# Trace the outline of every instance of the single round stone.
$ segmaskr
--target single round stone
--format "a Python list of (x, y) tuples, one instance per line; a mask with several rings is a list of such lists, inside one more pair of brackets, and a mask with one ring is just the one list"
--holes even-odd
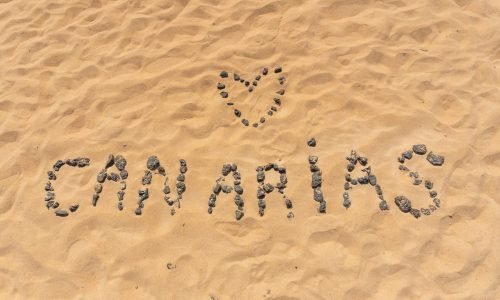
[(436, 166), (440, 166), (444, 164), (444, 162), (445, 158), (443, 156), (436, 154), (431, 151), (428, 155), (427, 158), (427, 159), (432, 165)]
[(224, 84), (219, 82), (218, 84), (217, 82), (217, 89), (222, 90), (226, 87), (225, 86)]
[(413, 145), (412, 149), (414, 153), (418, 154), (419, 155), (423, 155), (427, 153), (427, 149), (425, 144), (416, 144), (418, 145)]
[(307, 143), (309, 147), (315, 147), (317, 143), (315, 139), (316, 138), (313, 138), (309, 139)]
[(236, 117), (241, 117), (241, 111), (237, 109), (236, 110), (235, 108), (234, 113)]
[(403, 196), (398, 196), (395, 198), (395, 202), (402, 212), (406, 213), (410, 212), (412, 208), (411, 205), (411, 201), (407, 198)]
[(222, 72), (221, 70), (220, 77), (223, 78), (227, 78), (228, 76), (228, 72), (223, 70)]
[(228, 98), (229, 94), (225, 91), (222, 91), (220, 94), (222, 98)]
[(147, 168), (152, 171), (153, 171), (159, 168), (160, 166), (160, 162), (156, 155), (155, 157), (154, 155), (152, 156), (150, 156), (147, 161)]
[(249, 121), (246, 119), (242, 119), (242, 124), (245, 126), (249, 126)]

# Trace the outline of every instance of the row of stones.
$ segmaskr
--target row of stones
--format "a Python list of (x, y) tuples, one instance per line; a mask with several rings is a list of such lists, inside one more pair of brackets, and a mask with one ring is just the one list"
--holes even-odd
[[(383, 193), (381, 186), (377, 182), (377, 177), (372, 173), (371, 166), (367, 166), (368, 162), (367, 158), (363, 156), (359, 156), (355, 150), (351, 150), (351, 154), (345, 158), (348, 161), (347, 168), (348, 173), (345, 174), (345, 178), (343, 198), (343, 206), (347, 209), (351, 206), (351, 202), (350, 197), (348, 191), (358, 184), (363, 185), (369, 184), (374, 187), (378, 197), (380, 201), (379, 203), (379, 207), (381, 211), (389, 210), (388, 204), (384, 198)], [(354, 178), (350, 175), (355, 168), (358, 163), (364, 167), (361, 171), (367, 174), (357, 178)]]
[[(259, 215), (262, 216), (264, 215), (266, 207), (266, 203), (265, 199), (266, 195), (272, 192), (276, 189), (279, 193), (283, 195), (284, 202), (287, 209), (292, 209), (293, 207), (292, 201), (285, 195), (284, 191), (287, 185), (288, 181), (286, 172), (286, 168), (275, 163), (269, 163), (263, 166), (258, 166), (256, 169), (257, 175), (256, 175), (258, 184), (257, 195), (259, 211)], [(280, 181), (274, 185), (269, 183), (265, 183), (265, 172), (272, 170), (279, 173), (280, 177)], [(294, 218), (294, 215), (292, 211), (289, 211), (287, 215), (288, 219)]]
[[(103, 184), (106, 180), (110, 181), (117, 182), (121, 179), (121, 185), (120, 189), (117, 193), (118, 203), (117, 207), (119, 211), (123, 210), (123, 201), (125, 193), (126, 187), (126, 180), (128, 177), (128, 172), (125, 168), (127, 164), (126, 160), (123, 156), (119, 155), (115, 156), (110, 153), (103, 169), (98, 173), (96, 178), (97, 182), (94, 187), (95, 192), (92, 197), (92, 204), (95, 208), (100, 197), (100, 195), (103, 190)], [(119, 172), (119, 174), (113, 172), (109, 172), (109, 168), (113, 167), (114, 165)]]
[[(141, 182), (144, 187), (138, 191), (138, 206), (135, 211), (135, 215), (142, 215), (142, 210), (144, 207), (144, 201), (149, 198), (149, 191), (148, 186), (152, 183), (153, 172), (160, 175), (165, 177), (164, 185), (163, 190), (164, 195), (164, 199), (169, 206), (173, 206), (176, 202), (178, 208), (180, 208), (182, 196), (186, 189), (185, 178), (185, 174), (188, 170), (187, 166), (187, 162), (182, 158), (179, 162), (180, 164), (179, 173), (175, 187), (176, 187), (177, 197), (174, 201), (170, 197), (171, 190), (168, 184), (168, 177), (166, 177), (166, 172), (165, 168), (161, 164), (157, 156), (149, 156), (146, 164), (147, 170), (146, 169), (142, 178)], [(171, 212), (172, 216), (176, 212), (174, 207), (172, 207)]]
[[(250, 86), (250, 82), (240, 77), (238, 74), (234, 73), (233, 75), (233, 79), (238, 82), (243, 83), (247, 87), (249, 92), (252, 92), (254, 88), (258, 85), (258, 81), (262, 78), (261, 75), (257, 75)], [(285, 93), (285, 89), (283, 88), (275, 93), (279, 95), (274, 97), (273, 100), (276, 105), (281, 107), (282, 100), (279, 96), (283, 96)], [(229, 93), (223, 89), (227, 88), (224, 83), (219, 82), (217, 85), (217, 89), (222, 90), (220, 93), (221, 97), (225, 99), (229, 97)], [(273, 114), (277, 112), (277, 107), (272, 105), (267, 112), (268, 116), (273, 116)], [(265, 116), (261, 116), (259, 122), (255, 122), (251, 125), (258, 128), (259, 124), (264, 124), (266, 120)], [(235, 108), (234, 111), (235, 116), (239, 118), (242, 117), (242, 113), (239, 109)], [(244, 126), (249, 126), (251, 122), (243, 117), (241, 121)], [(279, 85), (284, 85), (286, 78), (282, 76), (278, 78)], [(220, 76), (222, 78), (227, 78), (229, 75), (227, 71), (221, 71)], [(274, 73), (281, 73), (283, 68), (278, 67), (274, 69)], [(263, 68), (262, 75), (266, 76), (269, 72), (268, 68)], [(230, 106), (234, 106), (234, 102), (228, 102), (227, 105)]]
[[(437, 192), (433, 190), (434, 183), (429, 180), (423, 180), (417, 172), (411, 171), (403, 164), (408, 160), (412, 160), (413, 154), (420, 155), (425, 155), (427, 152), (427, 147), (423, 144), (413, 145), (411, 150), (404, 151), (398, 159), (400, 163), (399, 170), (403, 172), (408, 172), (410, 178), (413, 178), (413, 185), (419, 185), (423, 182), (426, 189), (429, 190), (429, 195), (435, 205), (430, 205), (426, 208), (417, 209), (412, 207), (411, 201), (407, 198), (403, 196), (396, 197), (395, 202), (402, 212), (412, 214), (415, 218), (419, 218), (422, 215), (430, 215), (440, 207), (440, 200), (437, 196)], [(442, 166), (444, 162), (444, 157), (440, 155), (436, 154), (431, 151), (427, 156), (427, 161), (435, 166)]]
[(317, 164), (319, 158), (316, 156), (309, 156), (308, 160), (310, 168), (312, 175), (311, 185), (313, 189), (313, 199), (317, 202), (319, 202), (318, 213), (326, 213), (326, 202), (324, 198), (323, 193), (321, 189), (322, 183), (322, 173), (320, 169)]
[[(57, 178), (57, 174), (64, 165), (67, 165), (73, 167), (77, 167), (81, 168), (86, 167), (90, 165), (90, 159), (78, 157), (73, 159), (59, 160), (56, 161), (53, 166), (53, 170), (47, 171), (48, 179), (45, 185), (44, 189), (46, 193), (45, 200), (45, 206), (49, 209), (54, 209), (56, 216), (65, 217), (69, 215), (68, 210), (62, 209), (60, 208), (60, 204), (56, 200), (56, 195), (54, 191), (53, 183)], [(80, 206), (78, 204), (74, 204), (69, 207), (69, 212), (76, 212)]]
[[(244, 191), (241, 185), (241, 175), (237, 169), (237, 165), (234, 163), (230, 164), (224, 164), (221, 172), (222, 176), (217, 179), (215, 184), (212, 190), (213, 192), (210, 196), (208, 202), (208, 213), (212, 214), (214, 209), (216, 206), (217, 197), (221, 192), (228, 194), (234, 190), (235, 194), (234, 198), (234, 202), (237, 208), (235, 211), (235, 216), (236, 220), (240, 220), (244, 215), (244, 200), (242, 196)], [(225, 184), (225, 178), (232, 173), (233, 177), (233, 187)]]

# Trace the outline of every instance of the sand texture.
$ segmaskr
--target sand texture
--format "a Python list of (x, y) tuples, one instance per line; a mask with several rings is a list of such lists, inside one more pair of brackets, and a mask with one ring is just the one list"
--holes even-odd
[[(0, 299), (500, 299), (500, 0), (361, 1), (341, 0), (226, 1), (210, 0), (118, 1), (0, 0)], [(415, 157), (405, 164), (433, 182), (442, 206), (431, 215), (417, 219), (398, 210), (393, 198), (404, 194), (417, 208), (432, 204), (427, 191), (398, 169), (397, 156), (417, 143), (425, 143), (430, 151), (446, 156), (443, 167), (432, 166), (422, 157)], [(158, 155), (173, 188), (181, 159), (188, 163), (182, 206), (173, 217), (162, 193), (163, 177), (155, 175), (141, 217), (134, 214), (148, 156)], [(359, 185), (350, 191), (352, 205), (348, 210), (342, 206), (347, 159), (352, 148), (367, 157), (391, 210), (381, 212), (374, 188)], [(264, 217), (258, 215), (256, 167), (273, 161), (287, 167), (288, 183), (286, 194), (292, 201), (294, 218), (289, 219), (280, 193), (269, 193)], [(209, 195), (224, 163), (237, 163), (244, 189), (244, 217), (236, 222), (233, 194), (220, 194), (213, 215), (207, 213)], [(123, 211), (117, 210), (118, 183), (106, 182), (97, 206), (91, 206), (97, 174), (103, 167), (109, 154), (125, 156), (129, 173)], [(61, 208), (79, 203), (80, 209), (63, 219), (45, 207), (45, 182), (56, 159), (90, 157), (91, 165), (82, 169), (63, 166), (54, 185)], [(327, 207), (326, 215), (318, 213), (311, 186), (308, 155), (318, 155)], [(215, 87), (224, 80), (231, 99), (252, 123), (265, 114), (266, 122), (257, 128), (243, 126)], [(252, 80), (265, 66), (271, 69), (251, 94), (242, 84), (218, 77), (222, 69)], [(278, 77), (286, 76), (281, 108), (271, 117), (266, 113), (280, 87)], [(268, 173), (267, 181), (276, 182), (279, 174)], [(308, 147), (306, 141), (315, 136), (317, 147)], [(278, 65), (284, 69), (279, 75), (272, 71)], [(353, 174), (363, 174), (358, 166)]]

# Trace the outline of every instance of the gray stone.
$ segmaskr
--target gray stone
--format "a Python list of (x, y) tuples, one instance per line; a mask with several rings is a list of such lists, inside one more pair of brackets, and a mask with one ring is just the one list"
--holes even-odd
[(171, 191), (169, 186), (166, 184), (165, 186), (164, 184), (163, 193), (166, 195), (170, 194)]
[(95, 183), (94, 189), (97, 194), (98, 194), (102, 192), (103, 188), (102, 184), (98, 183), (96, 185)]
[(321, 201), (319, 206), (318, 208), (318, 212), (321, 213), (326, 213), (326, 201)]
[(420, 211), (418, 209), (414, 209), (412, 208), (410, 212), (417, 220), (421, 215)]
[(117, 206), (117, 207), (121, 212), (123, 209), (123, 203), (121, 202), (119, 202)]
[(224, 84), (219, 82), (218, 84), (217, 82), (217, 89), (221, 90), (225, 88), (225, 85)]
[(186, 186), (184, 182), (177, 182), (176, 186), (177, 188), (177, 193), (180, 194), (184, 193), (185, 189), (186, 191)]
[(222, 191), (225, 193), (231, 193), (233, 189), (232, 187), (228, 185), (224, 185), (223, 187), (222, 185)]
[(399, 168), (399, 170), (404, 171), (409, 171), (409, 169), (405, 166), (404, 165), (400, 165)]
[(242, 119), (242, 121), (241, 121), (244, 126), (249, 126), (249, 121), (246, 119)]
[(109, 168), (114, 165), (115, 161), (114, 155), (112, 154), (111, 153), (108, 157), (108, 158), (106, 162), (105, 167), (106, 169)]
[(429, 194), (431, 198), (433, 198), (437, 197), (437, 192), (435, 191), (430, 191)]
[(421, 209), (421, 213), (425, 215), (429, 215), (431, 214), (431, 210), (430, 209), (422, 208)]
[(120, 170), (120, 177), (122, 180), (126, 180), (128, 177), (128, 172), (126, 170), (122, 170), (121, 172)]
[(324, 199), (323, 194), (320, 188), (317, 188), (313, 190), (314, 194), (314, 196), (313, 196), (315, 201), (320, 202), (324, 201)]
[(410, 212), (412, 208), (411, 205), (411, 201), (407, 198), (403, 196), (398, 196), (395, 198), (395, 202), (402, 212), (406, 213)]
[(121, 202), (124, 198), (124, 194), (126, 194), (122, 191), (118, 191), (117, 194), (119, 202), (120, 200)]
[(408, 160), (410, 160), (412, 158), (413, 154), (414, 153), (410, 150), (406, 151), (402, 153), (402, 157)]
[(436, 166), (440, 166), (444, 164), (444, 162), (445, 158), (443, 156), (436, 154), (431, 151), (427, 156), (427, 159), (432, 165)]
[(377, 179), (375, 175), (371, 174), (369, 176), (368, 174), (368, 179), (370, 184), (373, 186), (375, 186), (377, 183)]
[(55, 209), (59, 207), (59, 203), (56, 201), (55, 201), (52, 206), (53, 209)]
[(235, 213), (235, 217), (237, 221), (238, 219), (238, 221), (242, 219), (244, 215), (244, 213), (240, 210), (236, 210)]
[(368, 162), (368, 159), (365, 157), (358, 157), (358, 161), (362, 166), (366, 166)]
[(54, 171), (59, 171), (61, 167), (65, 164), (65, 162), (61, 160), (58, 160), (53, 166)]
[(181, 173), (181, 175), (180, 173), (177, 177), (177, 181), (185, 181), (185, 175)]
[(115, 182), (119, 182), (118, 181), (120, 178), (121, 177), (117, 174), (112, 172), (113, 173), (108, 174), (107, 179)]
[(264, 185), (263, 188), (266, 193), (271, 193), (274, 189), (273, 185), (272, 185), (269, 183), (268, 183)]
[(389, 208), (388, 203), (384, 200), (380, 202), (379, 205), (380, 210), (384, 211), (385, 210), (389, 210)]
[(223, 71), (220, 72), (220, 77), (223, 78), (227, 78), (228, 76), (228, 72), (223, 70)]
[(235, 73), (234, 72), (233, 77), (234, 81), (239, 81), (241, 79), (239, 75)]
[(318, 160), (318, 157), (316, 156), (309, 156), (309, 164), (316, 164)]
[(354, 164), (350, 163), (347, 165), (347, 170), (348, 172), (352, 172), (354, 170), (355, 166)]
[(243, 194), (243, 188), (239, 185), (235, 185), (234, 188), (235, 192), (240, 195)]
[(438, 198), (433, 198), (433, 201), (436, 207), (439, 208), (440, 208), (440, 199)]
[(262, 188), (258, 188), (257, 191), (257, 198), (259, 199), (263, 199), (265, 196), (265, 192)]
[(148, 169), (152, 171), (153, 171), (159, 168), (160, 166), (160, 162), (157, 156), (153, 155), (153, 156), (148, 157), (147, 164), (146, 164)]
[(350, 189), (351, 189), (350, 183), (349, 182), (345, 182), (344, 185), (344, 190), (346, 190), (346, 191)]
[(95, 207), (97, 205), (97, 201), (98, 201), (100, 196), (98, 195), (100, 194), (94, 194), (92, 200), (92, 205)]
[(78, 210), (79, 206), (78, 204), (73, 204), (75, 205), (71, 205), (69, 209), (72, 213), (76, 212)]
[(106, 180), (107, 176), (106, 170), (104, 169), (100, 171), (97, 176), (97, 182), (102, 183)]
[(220, 92), (220, 96), (223, 98), (228, 98), (229, 94), (225, 91), (221, 91), (223, 92)]
[(291, 199), (287, 198), (285, 200), (285, 204), (287, 208), (288, 209), (292, 209), (293, 207), (293, 205)]
[(312, 174), (312, 180), (311, 184), (312, 188), (314, 188), (321, 187), (322, 183), (322, 177), (320, 172), (316, 172)]
[(433, 183), (431, 181), (427, 180), (425, 180), (425, 187), (430, 190), (433, 188)]
[(145, 185), (151, 184), (152, 178), (152, 173), (148, 170), (146, 170), (143, 177), (142, 178), (142, 184)]
[(138, 215), (142, 215), (142, 208), (141, 207), (137, 207), (135, 211), (135, 214)]
[(119, 171), (123, 171), (125, 168), (127, 164), (127, 162), (123, 156), (119, 155), (118, 154), (115, 158), (115, 165)]
[(424, 155), (428, 152), (427, 151), (426, 145), (422, 144), (416, 144), (418, 145), (413, 145), (412, 149), (414, 153), (418, 154), (419, 155)]
[(224, 164), (222, 168), (222, 174), (223, 176), (227, 176), (232, 170), (231, 164)]
[(60, 209), (56, 211), (55, 210), (55, 215), (59, 217), (66, 217), (70, 214), (65, 210)]
[(48, 176), (48, 179), (51, 180), (55, 180), (57, 179), (56, 175), (54, 171), (49, 171), (47, 172)]
[(316, 138), (311, 138), (307, 143), (309, 147), (315, 147), (317, 143), (315, 139)]
[(258, 173), (257, 171), (257, 181), (259, 182), (263, 182), (265, 179), (265, 173), (263, 171), (259, 171)]

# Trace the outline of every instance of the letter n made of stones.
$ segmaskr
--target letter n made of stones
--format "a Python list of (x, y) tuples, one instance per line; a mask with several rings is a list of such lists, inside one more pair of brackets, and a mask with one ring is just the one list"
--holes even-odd
[(168, 179), (166, 170), (160, 162), (157, 156), (150, 156), (146, 163), (146, 169), (141, 180), (142, 188), (138, 192), (138, 198), (137, 207), (135, 211), (135, 215), (141, 215), (144, 207), (144, 203), (149, 197), (149, 188), (153, 179), (153, 175), (161, 176), (164, 178), (163, 183), (163, 189), (164, 199), (167, 204), (172, 207), (171, 214), (174, 215), (175, 211), (174, 205), (180, 208), (181, 204), (182, 196), (186, 189), (185, 179), (186, 179), (185, 175), (187, 172), (187, 162), (183, 159), (179, 160), (180, 167), (179, 168), (179, 173), (176, 179), (175, 189), (176, 195), (175, 199), (171, 199), (171, 189), (168, 183)]

